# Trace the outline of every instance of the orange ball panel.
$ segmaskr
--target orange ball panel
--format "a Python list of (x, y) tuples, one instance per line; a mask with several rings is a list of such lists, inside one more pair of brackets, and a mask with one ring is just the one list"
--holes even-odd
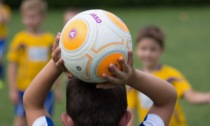
[(122, 57), (126, 58), (124, 57), (126, 56), (120, 53), (114, 53), (112, 54), (111, 54), (102, 59), (100, 63), (98, 64), (97, 71), (97, 75), (100, 77), (102, 77), (103, 72), (104, 73), (108, 75), (113, 76), (113, 75), (109, 70), (109, 65), (112, 64), (116, 65), (117, 68), (121, 70), (122, 70), (122, 68), (119, 62), (119, 58)]
[(63, 31), (61, 38), (62, 36), (62, 42), (64, 47), (68, 50), (73, 51), (78, 49), (84, 44), (88, 34), (88, 27), (86, 23), (82, 20), (75, 20), (71, 22), (64, 30), (64, 33)]
[(113, 14), (109, 12), (106, 12), (106, 14), (109, 18), (110, 19), (111, 19), (113, 23), (114, 23), (119, 27), (126, 32), (130, 32), (129, 31), (126, 25), (117, 17)]

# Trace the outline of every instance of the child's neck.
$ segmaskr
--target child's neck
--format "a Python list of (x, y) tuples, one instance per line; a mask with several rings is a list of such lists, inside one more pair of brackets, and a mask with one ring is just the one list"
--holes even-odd
[(143, 71), (147, 72), (148, 73), (152, 73), (157, 70), (158, 64), (156, 64), (152, 66), (145, 66), (143, 67)]
[(41, 35), (42, 33), (42, 32), (41, 28), (27, 28), (27, 32), (33, 35)]

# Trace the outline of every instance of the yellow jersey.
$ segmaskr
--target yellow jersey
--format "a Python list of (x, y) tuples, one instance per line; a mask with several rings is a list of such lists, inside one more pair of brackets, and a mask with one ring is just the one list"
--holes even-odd
[[(181, 73), (177, 70), (171, 67), (165, 65), (161, 65), (163, 66), (158, 67), (156, 71), (152, 73), (153, 75), (171, 83), (175, 88), (177, 92), (178, 98), (177, 102), (175, 106), (174, 112), (171, 119), (169, 126), (187, 126), (187, 123), (185, 118), (184, 113), (179, 103), (179, 100), (182, 99), (183, 96), (185, 92), (191, 88), (190, 84), (188, 82)], [(128, 88), (127, 90), (128, 108), (137, 109), (138, 111), (139, 120), (142, 122), (147, 114), (149, 109), (152, 105), (153, 103), (151, 99), (142, 93), (139, 92), (131, 88)]]
[[(7, 35), (7, 24), (5, 23), (1, 23), (0, 21), (0, 39), (5, 39)], [(1, 11), (0, 15), (1, 13), (5, 13), (4, 14), (9, 16), (10, 14), (10, 8), (6, 5), (2, 5), (0, 8), (0, 13)], [(1, 14), (0, 17), (1, 19)]]
[(10, 48), (8, 54), (8, 58), (9, 62), (16, 63), (18, 68), (17, 71), (17, 75), (16, 79), (17, 89), (21, 91), (24, 91), (28, 86), (34, 78), (46, 64), (51, 58), (51, 48), (53, 44), (54, 40), (54, 36), (52, 34), (48, 33), (44, 33), (40, 35), (33, 35), (24, 31), (22, 31), (15, 36), (10, 46)]

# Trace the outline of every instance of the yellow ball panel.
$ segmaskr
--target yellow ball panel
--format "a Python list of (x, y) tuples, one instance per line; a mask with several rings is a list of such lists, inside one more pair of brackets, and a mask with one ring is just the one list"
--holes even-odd
[(113, 14), (109, 12), (106, 12), (106, 15), (110, 18), (108, 19), (112, 20), (113, 24), (114, 23), (119, 27), (126, 32), (130, 32), (129, 31), (127, 27), (120, 19)]
[(86, 39), (88, 34), (88, 27), (86, 23), (82, 20), (75, 20), (68, 24), (68, 25), (64, 30), (61, 37), (62, 37), (62, 41), (63, 45), (67, 50), (72, 51), (79, 49), (85, 42)]
[(110, 72), (109, 67), (110, 64), (114, 64), (118, 69), (122, 70), (122, 68), (119, 62), (119, 58), (122, 57), (126, 58), (124, 57), (126, 56), (120, 53), (114, 53), (109, 55), (108, 55), (104, 58), (102, 59), (100, 63), (99, 63), (96, 72), (97, 70), (97, 75), (100, 77), (102, 77), (103, 72), (104, 73), (108, 75), (112, 76), (114, 75)]

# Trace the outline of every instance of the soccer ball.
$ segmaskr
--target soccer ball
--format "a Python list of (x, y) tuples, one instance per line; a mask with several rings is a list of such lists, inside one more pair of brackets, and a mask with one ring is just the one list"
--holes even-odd
[(118, 60), (120, 57), (124, 57), (127, 61), (128, 57), (128, 50), (132, 50), (132, 43), (131, 36), (127, 27), (120, 18), (109, 12), (102, 10), (89, 10), (80, 13), (75, 16), (67, 22), (63, 29), (61, 33), (60, 42), (59, 46), (61, 47), (61, 57), (63, 58), (65, 67), (76, 77), (82, 80), (87, 82), (96, 83), (104, 82), (106, 81), (102, 78), (102, 74), (105, 73), (112, 76), (108, 67), (111, 63), (115, 65), (120, 71), (122, 68)]

